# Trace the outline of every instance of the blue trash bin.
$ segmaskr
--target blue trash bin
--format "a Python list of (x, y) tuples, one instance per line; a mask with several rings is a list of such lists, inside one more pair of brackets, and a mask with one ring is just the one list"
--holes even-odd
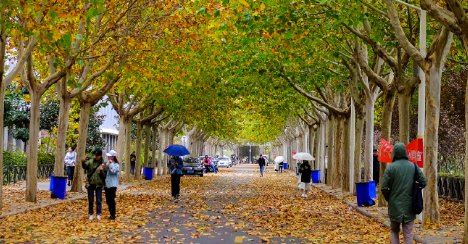
[(377, 197), (377, 189), (375, 181), (369, 181), (369, 194), (371, 198), (375, 200)]
[(312, 170), (311, 174), (312, 182), (315, 183), (320, 183), (320, 170)]
[(53, 198), (57, 198), (62, 199), (62, 200), (66, 198), (66, 186), (68, 178), (69, 177), (63, 176), (51, 176), (51, 182), (50, 186), (51, 192), (51, 197)]
[(50, 175), (50, 180), (49, 189), (52, 193), (54, 187), (55, 181), (55, 179), (53, 175)]
[(283, 164), (283, 169), (289, 169), (289, 164), (285, 162)]
[(356, 183), (356, 190), (357, 202), (358, 206), (371, 206), (375, 205), (375, 194), (376, 196), (375, 182), (371, 181), (369, 182), (364, 182)]
[(152, 180), (154, 176), (154, 168), (152, 167), (144, 167), (143, 170), (143, 174), (145, 179), (148, 180)]

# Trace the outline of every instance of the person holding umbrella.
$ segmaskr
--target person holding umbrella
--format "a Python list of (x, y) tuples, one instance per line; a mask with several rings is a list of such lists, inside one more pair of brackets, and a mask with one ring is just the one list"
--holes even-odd
[(180, 179), (183, 174), (182, 167), (183, 169), (183, 162), (181, 156), (189, 155), (190, 153), (187, 148), (181, 145), (171, 145), (163, 151), (167, 154), (171, 156), (172, 156), (169, 162), (169, 165), (171, 177), (171, 194), (174, 199), (175, 202), (177, 202), (179, 198), (180, 194)]
[(169, 164), (171, 177), (171, 194), (175, 201), (178, 201), (180, 194), (180, 179), (183, 174), (182, 170), (183, 166), (183, 162), (180, 156), (173, 156), (170, 160)]

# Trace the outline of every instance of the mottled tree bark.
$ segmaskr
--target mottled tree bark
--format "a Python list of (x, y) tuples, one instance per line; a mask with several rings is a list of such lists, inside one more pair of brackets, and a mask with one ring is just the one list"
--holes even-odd
[[(386, 93), (385, 93), (383, 97), (384, 101), (382, 115), (382, 139), (388, 140), (389, 142), (391, 138), (392, 114), (394, 106), (395, 98), (394, 93), (390, 91)], [(384, 173), (386, 168), (386, 164), (381, 162), (379, 171), (380, 182), (382, 181)], [(378, 206), (386, 206), (387, 204), (384, 198), (379, 196), (378, 201)], [(379, 184), (379, 192), (381, 192), (381, 185), (383, 184)]]
[(77, 164), (75, 168), (74, 176), (71, 191), (74, 192), (82, 192), (84, 176), (83, 171), (84, 171), (80, 164), (84, 161), (86, 157), (86, 145), (88, 134), (89, 117), (91, 110), (91, 104), (86, 102), (82, 102), (84, 103), (80, 103), (80, 108), (81, 106), (79, 117), (79, 130), (77, 148), (76, 150), (77, 154)]

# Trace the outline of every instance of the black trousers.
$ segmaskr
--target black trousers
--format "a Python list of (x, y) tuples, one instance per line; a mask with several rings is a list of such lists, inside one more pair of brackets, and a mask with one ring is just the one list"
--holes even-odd
[(171, 174), (171, 191), (172, 197), (176, 198), (179, 197), (180, 193), (180, 181), (181, 175), (175, 174)]
[(116, 215), (116, 192), (117, 188), (115, 187), (111, 187), (109, 188), (105, 188), (105, 192), (106, 202), (108, 206), (110, 214), (110, 218), (113, 219), (115, 219)]
[(96, 196), (96, 213), (97, 215), (101, 215), (102, 211), (102, 187), (98, 187), (95, 185), (89, 185), (87, 189), (88, 193), (88, 211), (89, 215), (95, 214), (94, 213), (94, 208), (93, 210), (94, 202), (94, 196)]

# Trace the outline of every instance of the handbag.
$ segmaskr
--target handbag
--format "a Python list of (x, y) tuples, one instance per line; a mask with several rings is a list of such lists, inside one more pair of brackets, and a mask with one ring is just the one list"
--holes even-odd
[(419, 214), (422, 212), (423, 208), (423, 202), (422, 191), (423, 187), (422, 186), (418, 180), (419, 176), (419, 173), (416, 164), (414, 164), (415, 170), (413, 182), (412, 206), (412, 210), (414, 214)]

